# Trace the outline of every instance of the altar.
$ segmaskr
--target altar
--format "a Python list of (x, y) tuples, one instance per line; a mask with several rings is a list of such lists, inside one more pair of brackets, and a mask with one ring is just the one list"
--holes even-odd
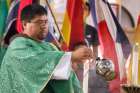
[(140, 86), (136, 85), (124, 84), (121, 85), (122, 91), (122, 93), (140, 93)]

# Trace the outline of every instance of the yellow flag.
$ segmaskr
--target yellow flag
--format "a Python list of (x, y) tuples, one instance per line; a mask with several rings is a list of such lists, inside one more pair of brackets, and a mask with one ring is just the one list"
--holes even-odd
[(137, 26), (135, 30), (134, 38), (133, 43), (134, 41), (133, 45), (134, 43), (133, 48), (133, 49), (130, 59), (127, 61), (129, 61), (127, 65), (127, 79), (129, 83), (136, 85), (140, 85), (140, 17), (139, 15)]
[[(138, 21), (135, 34), (134, 35), (134, 43), (138, 43), (140, 46), (140, 15), (138, 18)], [(138, 77), (138, 83), (140, 86), (140, 48), (138, 51), (139, 56), (138, 57), (138, 63), (139, 61), (138, 68), (138, 74), (139, 72)]]

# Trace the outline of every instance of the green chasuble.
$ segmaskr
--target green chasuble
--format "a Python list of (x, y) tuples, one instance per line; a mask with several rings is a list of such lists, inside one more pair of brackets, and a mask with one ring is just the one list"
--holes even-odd
[(31, 39), (23, 37), (17, 37), (17, 38), (13, 40), (13, 41), (8, 48), (2, 62), (0, 69), (0, 93), (82, 93), (82, 88), (81, 90), (80, 84), (76, 77), (74, 72), (72, 70), (70, 75), (69, 80), (52, 80), (51, 78), (54, 70), (59, 61), (64, 54), (64, 52), (60, 51), (53, 46), (52, 44), (44, 42), (37, 42)]

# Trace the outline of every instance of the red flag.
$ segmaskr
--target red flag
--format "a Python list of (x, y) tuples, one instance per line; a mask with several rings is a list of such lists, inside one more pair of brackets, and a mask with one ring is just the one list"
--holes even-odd
[(21, 0), (20, 3), (19, 9), (18, 12), (17, 24), (17, 28), (18, 32), (22, 32), (22, 25), (20, 19), (21, 12), (24, 7), (30, 4), (32, 4), (32, 0)]
[(66, 42), (67, 46), (69, 46), (70, 49), (74, 49), (73, 48), (75, 44), (80, 42), (84, 42), (84, 31), (83, 27), (84, 29), (83, 18), (83, 0), (68, 0), (67, 3), (66, 11), (65, 16), (64, 22), (63, 23), (62, 32), (64, 36), (64, 38)]
[(116, 77), (115, 79), (109, 82), (109, 88), (111, 92), (112, 93), (120, 93), (120, 82), (119, 69), (117, 56), (115, 44), (114, 39), (112, 36), (112, 35), (109, 30), (110, 30), (108, 26), (108, 24), (105, 18), (105, 16), (103, 12), (103, 5), (100, 4), (102, 4), (102, 0), (96, 0), (96, 9), (97, 13), (98, 27), (98, 34), (100, 45), (99, 50), (100, 48), (101, 53), (100, 51), (100, 55), (104, 58), (111, 59), (114, 63), (115, 67)]
[[(126, 77), (125, 64), (127, 62), (120, 60), (121, 58), (126, 59), (128, 59), (129, 54), (130, 55), (132, 47), (127, 37), (118, 21), (118, 20), (115, 15), (109, 3), (107, 2), (104, 3), (108, 6), (109, 10), (108, 12), (111, 13), (111, 17), (112, 17), (115, 24), (115, 27), (113, 28), (116, 28), (114, 32), (116, 32), (116, 42), (114, 43), (118, 43), (116, 44), (120, 45), (120, 49), (119, 47), (116, 51), (123, 53), (121, 54), (123, 55), (118, 54), (121, 56), (118, 56), (118, 60), (120, 61), (118, 61), (120, 68), (119, 66), (120, 70), (120, 75), (121, 83), (126, 83), (127, 79)], [(120, 51), (121, 49), (122, 51), (123, 52)]]

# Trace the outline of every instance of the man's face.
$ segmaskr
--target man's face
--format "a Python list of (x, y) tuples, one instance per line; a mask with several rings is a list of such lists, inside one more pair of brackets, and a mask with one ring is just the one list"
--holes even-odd
[(35, 16), (35, 18), (33, 19), (25, 25), (24, 29), (26, 29), (23, 31), (27, 31), (31, 37), (37, 40), (41, 40), (45, 39), (48, 33), (48, 20), (47, 15), (43, 15), (39, 16)]

